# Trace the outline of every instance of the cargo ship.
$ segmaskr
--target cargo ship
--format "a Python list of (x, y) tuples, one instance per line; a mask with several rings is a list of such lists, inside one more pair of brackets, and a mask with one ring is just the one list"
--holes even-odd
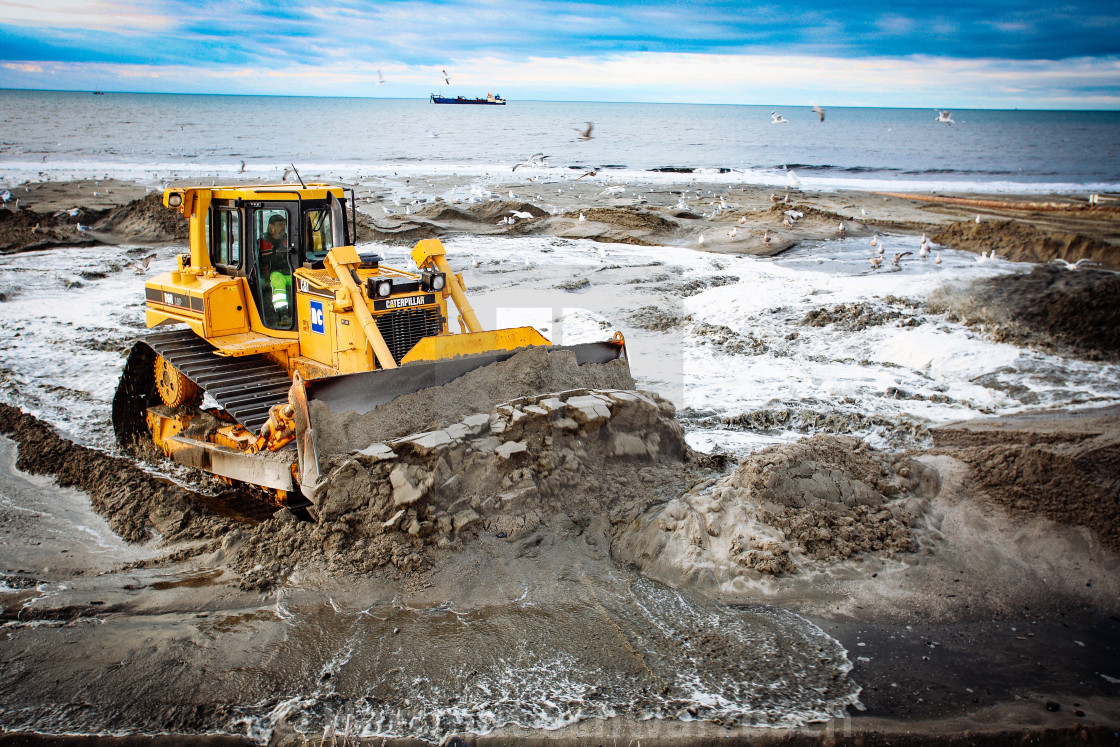
[(488, 105), (506, 105), (506, 100), (502, 99), (499, 94), (494, 94), (488, 93), (485, 98), (467, 98), (460, 96), (454, 98), (441, 96), (434, 94), (429, 95), (431, 102), (437, 104), (465, 104)]

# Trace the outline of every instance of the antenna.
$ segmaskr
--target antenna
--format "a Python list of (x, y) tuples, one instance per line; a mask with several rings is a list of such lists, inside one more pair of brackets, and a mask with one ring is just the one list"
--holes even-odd
[(300, 181), (301, 187), (306, 189), (306, 185), (302, 179), (298, 171), (292, 162), (291, 166), (293, 171), (297, 177), (298, 180)]

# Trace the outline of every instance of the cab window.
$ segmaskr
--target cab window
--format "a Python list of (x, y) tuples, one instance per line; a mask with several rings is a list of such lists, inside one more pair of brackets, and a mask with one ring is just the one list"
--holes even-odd
[(216, 230), (211, 250), (211, 262), (216, 266), (230, 268), (235, 268), (240, 265), (241, 257), (241, 245), (240, 214), (234, 209), (219, 209), (216, 213)]
[(330, 211), (325, 208), (320, 209), (306, 210), (305, 215), (306, 237), (304, 244), (305, 252), (304, 260), (313, 264), (324, 261), (327, 253), (333, 248), (333, 238)]
[(281, 208), (256, 209), (253, 219), (253, 231), (257, 257), (257, 283), (259, 287), (260, 313), (265, 325), (274, 329), (291, 329), (294, 322), (294, 290), (292, 286), (292, 271), (289, 259), (291, 241), (288, 233), (289, 219), (288, 210)]

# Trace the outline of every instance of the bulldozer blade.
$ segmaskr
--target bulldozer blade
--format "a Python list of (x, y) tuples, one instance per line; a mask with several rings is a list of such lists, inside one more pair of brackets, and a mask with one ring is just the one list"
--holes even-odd
[[(444, 360), (412, 363), (396, 369), (386, 369), (308, 381), (304, 382), (308, 399), (324, 402), (334, 414), (350, 411), (362, 415), (402, 395), (433, 387), (443, 386), (473, 370), (511, 358), (519, 350), (501, 350)], [(625, 356), (625, 348), (621, 343), (604, 341), (567, 346), (547, 346), (550, 352), (568, 350), (575, 353), (578, 365), (607, 363)]]

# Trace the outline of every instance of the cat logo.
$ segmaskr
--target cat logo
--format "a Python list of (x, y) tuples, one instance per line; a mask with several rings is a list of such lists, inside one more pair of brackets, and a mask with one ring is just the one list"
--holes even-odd
[(175, 301), (174, 294), (170, 292), (164, 292), (163, 296), (165, 304), (170, 305), (175, 305)]
[(306, 279), (301, 278), (299, 282), (299, 291), (303, 293), (309, 293), (309, 285)]
[(318, 334), (324, 334), (324, 313), (322, 301), (312, 300), (310, 306), (311, 332)]

